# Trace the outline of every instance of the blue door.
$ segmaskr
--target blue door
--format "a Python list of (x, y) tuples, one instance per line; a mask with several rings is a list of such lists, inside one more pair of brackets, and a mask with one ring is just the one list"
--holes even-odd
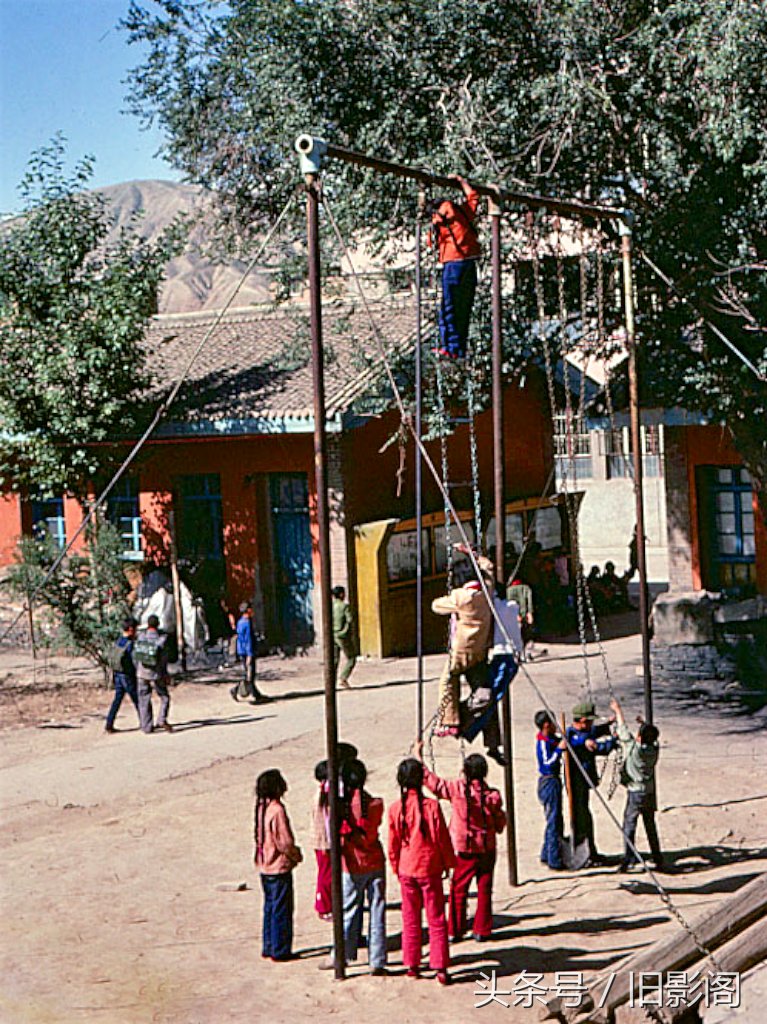
[(299, 474), (270, 474), (270, 500), (274, 543), (275, 577), (277, 606), (276, 610), (281, 642), (288, 647), (308, 646), (314, 639), (312, 598), (313, 594), (312, 547), (310, 524), (307, 475)]

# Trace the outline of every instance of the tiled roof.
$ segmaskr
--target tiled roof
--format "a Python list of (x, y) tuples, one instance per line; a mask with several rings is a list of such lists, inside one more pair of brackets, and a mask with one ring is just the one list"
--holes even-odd
[[(178, 398), (168, 416), (173, 432), (226, 431), (229, 424), (263, 422), (268, 432), (270, 423), (310, 419), (313, 414), (313, 390), (308, 306), (292, 305), (274, 309), (229, 311), (213, 331), (197, 359)], [(327, 303), (323, 307), (323, 338), (325, 353), (326, 404), (328, 419), (349, 409), (379, 375), (382, 364), (370, 320), (364, 307)], [(217, 313), (156, 316), (150, 323), (146, 337), (157, 395), (166, 393), (182, 373), (195, 349), (216, 322)], [(394, 354), (412, 349), (415, 331), (413, 301), (372, 303), (371, 311), (389, 353)]]

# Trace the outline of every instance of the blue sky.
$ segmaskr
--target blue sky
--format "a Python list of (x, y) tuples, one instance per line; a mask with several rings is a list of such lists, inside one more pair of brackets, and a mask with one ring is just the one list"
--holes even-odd
[(96, 158), (93, 185), (98, 186), (141, 178), (177, 178), (169, 166), (154, 156), (162, 140), (158, 131), (141, 131), (138, 119), (120, 112), (125, 108), (123, 81), (129, 68), (140, 61), (140, 50), (128, 46), (125, 34), (115, 27), (128, 8), (130, 0), (0, 0), (0, 119), (3, 129), (0, 150), (0, 213), (16, 212), (20, 207), (16, 187), (23, 174), (31, 152), (47, 144), (56, 132), (62, 131), (68, 141), (67, 150), (71, 163), (88, 153)]

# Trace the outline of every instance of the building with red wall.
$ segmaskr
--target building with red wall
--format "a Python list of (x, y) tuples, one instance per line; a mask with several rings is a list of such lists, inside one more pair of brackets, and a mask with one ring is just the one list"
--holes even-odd
[(671, 592), (711, 591), (746, 597), (758, 594), (767, 595), (767, 534), (764, 517), (749, 475), (727, 429), (719, 425), (690, 424), (666, 427), (666, 488), (669, 554), (669, 588)]
[[(162, 316), (153, 319), (146, 334), (159, 399), (176, 380), (201, 342), (205, 341), (175, 405), (108, 500), (108, 514), (124, 534), (126, 559), (156, 565), (168, 564), (174, 534), (182, 573), (211, 611), (223, 595), (230, 606), (252, 599), (259, 623), (272, 642), (291, 647), (312, 643), (315, 635), (318, 564), (313, 439), (314, 421), (307, 310), (293, 305), (290, 309), (234, 311), (217, 324), (214, 314)], [(399, 414), (384, 400), (371, 413), (370, 400), (381, 392), (381, 359), (366, 315), (329, 305), (325, 308), (326, 391), (333, 584), (344, 584), (355, 595), (353, 526), (382, 517), (407, 518), (414, 514), (414, 446), (389, 443), (400, 425)], [(532, 371), (507, 384), (505, 410), (507, 497), (511, 499), (541, 495), (549, 481), (552, 456), (551, 427), (542, 375)], [(40, 504), (6, 494), (0, 502), (0, 564), (8, 564), (20, 535), (42, 519), (59, 541), (70, 540), (82, 518), (82, 509), (71, 495)], [(411, 303), (389, 304), (373, 309), (385, 327), (391, 357), (411, 358), (415, 326)], [(492, 425), (489, 411), (476, 418), (480, 490), (489, 515), (492, 503)], [(451, 480), (471, 480), (469, 427), (462, 423), (448, 441)], [(434, 481), (424, 473), (424, 510), (440, 510), (444, 502)], [(452, 492), (457, 508), (472, 508), (470, 488)], [(436, 465), (440, 466), (440, 444), (435, 441), (428, 446)], [(128, 451), (130, 440), (114, 441)]]

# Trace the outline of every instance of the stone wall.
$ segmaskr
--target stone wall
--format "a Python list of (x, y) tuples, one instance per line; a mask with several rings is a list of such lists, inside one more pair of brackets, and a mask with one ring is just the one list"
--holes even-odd
[(767, 674), (767, 598), (760, 597), (738, 602), (724, 602), (719, 595), (703, 591), (659, 595), (653, 607), (653, 639), (651, 649), (653, 675), (659, 680), (686, 682), (716, 680), (763, 684)]

